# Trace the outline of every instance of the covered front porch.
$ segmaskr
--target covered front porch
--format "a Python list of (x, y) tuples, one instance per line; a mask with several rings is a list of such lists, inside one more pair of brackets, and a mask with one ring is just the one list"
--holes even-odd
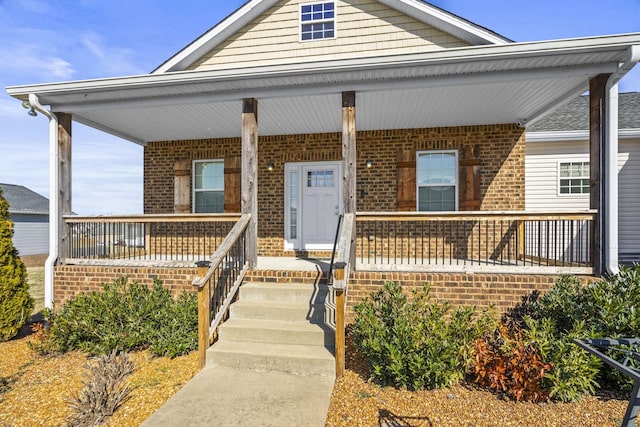
[[(124, 274), (132, 268), (188, 268), (195, 261), (210, 258), (242, 222), (242, 262), (254, 271), (259, 255), (330, 255), (340, 214), (354, 216), (349, 257), (350, 271), (533, 274), (559, 274), (565, 272), (597, 275), (617, 269), (617, 180), (614, 154), (617, 150), (617, 82), (638, 60), (638, 35), (619, 36), (458, 48), (439, 51), (298, 64), (230, 70), (191, 71), (7, 88), (10, 94), (49, 118), (51, 162), (51, 253), (47, 265), (46, 304), (51, 305), (64, 284), (54, 285), (54, 272), (72, 264), (86, 268), (116, 267)], [(553, 108), (588, 89), (591, 97), (591, 211), (539, 215), (524, 211), (524, 127)], [(145, 146), (145, 215), (133, 217), (72, 218), (72, 121), (77, 121)], [(226, 214), (196, 214), (196, 161), (217, 161), (225, 183), (215, 202)], [(444, 190), (455, 196), (442, 201), (440, 212), (418, 212), (433, 182), (423, 179), (420, 156), (434, 154), (454, 160), (450, 169), (434, 178), (447, 180)], [(310, 205), (328, 209), (314, 216), (300, 216), (298, 186), (305, 185), (321, 190), (331, 185), (337, 188), (330, 203)], [(298, 238), (300, 231), (312, 236), (319, 230), (304, 227), (318, 223), (323, 232), (321, 245)], [(318, 162), (336, 169), (305, 170)]]

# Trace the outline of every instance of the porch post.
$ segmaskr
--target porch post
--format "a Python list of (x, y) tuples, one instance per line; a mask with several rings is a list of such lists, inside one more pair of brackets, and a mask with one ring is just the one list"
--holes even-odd
[[(356, 95), (354, 91), (342, 92), (342, 145), (343, 165), (342, 169), (343, 173), (343, 201), (344, 213), (356, 213), (357, 209), (356, 182), (357, 159), (356, 142)], [(354, 270), (355, 264), (355, 245), (352, 244), (349, 258), (349, 262)]]
[(242, 151), (241, 214), (251, 214), (251, 219), (247, 228), (246, 241), (247, 261), (249, 265), (249, 269), (255, 269), (257, 265), (258, 241), (258, 205), (257, 201), (258, 181), (258, 100), (251, 98), (243, 99), (242, 126)]
[(58, 112), (54, 113), (57, 119), (58, 125), (58, 155), (59, 161), (57, 167), (57, 171), (59, 178), (57, 191), (59, 195), (58, 202), (59, 210), (58, 227), (58, 251), (60, 262), (64, 263), (68, 255), (67, 251), (68, 239), (69, 238), (63, 216), (72, 214), (72, 118), (71, 114)]
[(606, 202), (607, 198), (606, 190), (608, 186), (607, 179), (611, 179), (612, 174), (617, 174), (617, 167), (612, 172), (608, 156), (608, 150), (609, 102), (607, 86), (611, 74), (601, 74), (590, 80), (590, 208), (597, 210), (597, 214), (592, 242), (594, 275), (601, 275), (606, 271), (607, 259), (607, 222), (611, 220), (610, 216), (617, 211), (611, 212)]

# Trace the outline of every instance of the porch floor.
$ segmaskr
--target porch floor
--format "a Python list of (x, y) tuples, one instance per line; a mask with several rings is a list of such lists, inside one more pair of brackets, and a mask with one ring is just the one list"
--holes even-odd
[(258, 257), (257, 270), (279, 270), (302, 271), (311, 271), (328, 272), (330, 264), (330, 259), (314, 258), (282, 257)]

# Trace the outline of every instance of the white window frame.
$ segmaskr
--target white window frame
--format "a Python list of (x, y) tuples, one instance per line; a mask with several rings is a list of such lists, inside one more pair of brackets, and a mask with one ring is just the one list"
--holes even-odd
[[(210, 188), (196, 189), (196, 164), (203, 163), (217, 163), (222, 164), (224, 170), (224, 159), (204, 159), (200, 160), (194, 160), (192, 163), (192, 213), (198, 213), (196, 210), (196, 193), (213, 192), (222, 192), (224, 197), (224, 171), (223, 173), (223, 184), (222, 188)], [(224, 212), (224, 205), (223, 207), (223, 214)]]
[(419, 160), (420, 156), (426, 154), (454, 154), (455, 162), (455, 170), (454, 175), (455, 181), (453, 185), (454, 187), (454, 201), (455, 211), (459, 211), (459, 179), (458, 150), (425, 150), (421, 151), (416, 151), (416, 211), (423, 212), (430, 212), (428, 211), (419, 211), (420, 199), (420, 188), (425, 187), (450, 187), (452, 184), (443, 184), (419, 185), (419, 179), (420, 175)]
[[(298, 22), (299, 36), (299, 42), (310, 42), (326, 40), (332, 40), (337, 38), (337, 8), (336, 1), (324, 1), (320, 0), (315, 2), (303, 3), (299, 5), (299, 18)], [(303, 12), (302, 11), (304, 6), (311, 6), (325, 3), (333, 3), (334, 9), (334, 14), (333, 18), (327, 19), (322, 19), (306, 21), (302, 21)], [(307, 40), (303, 40), (303, 30), (302, 32), (303, 25), (312, 24), (320, 24), (327, 23), (332, 21), (334, 25), (333, 32), (333, 37), (325, 37), (317, 39), (312, 38)]]
[[(588, 160), (582, 160), (576, 159), (574, 160), (559, 160), (557, 163), (557, 178), (556, 183), (557, 193), (558, 197), (582, 197), (590, 195), (590, 190), (589, 186), (587, 192), (573, 193), (561, 193), (561, 180), (582, 179), (586, 179), (590, 181), (590, 161)], [(564, 164), (572, 165), (578, 163), (583, 164), (587, 164), (589, 167), (589, 172), (586, 176), (576, 177), (561, 177), (561, 166)]]

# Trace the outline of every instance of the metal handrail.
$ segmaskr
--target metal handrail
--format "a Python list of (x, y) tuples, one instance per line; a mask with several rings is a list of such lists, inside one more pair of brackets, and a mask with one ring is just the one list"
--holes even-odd
[(333, 248), (332, 250), (330, 263), (327, 275), (326, 284), (330, 286), (332, 284), (333, 270), (336, 251), (340, 234), (341, 225), (343, 217), (342, 213), (338, 218), (338, 223), (336, 229), (336, 233), (335, 235)]

